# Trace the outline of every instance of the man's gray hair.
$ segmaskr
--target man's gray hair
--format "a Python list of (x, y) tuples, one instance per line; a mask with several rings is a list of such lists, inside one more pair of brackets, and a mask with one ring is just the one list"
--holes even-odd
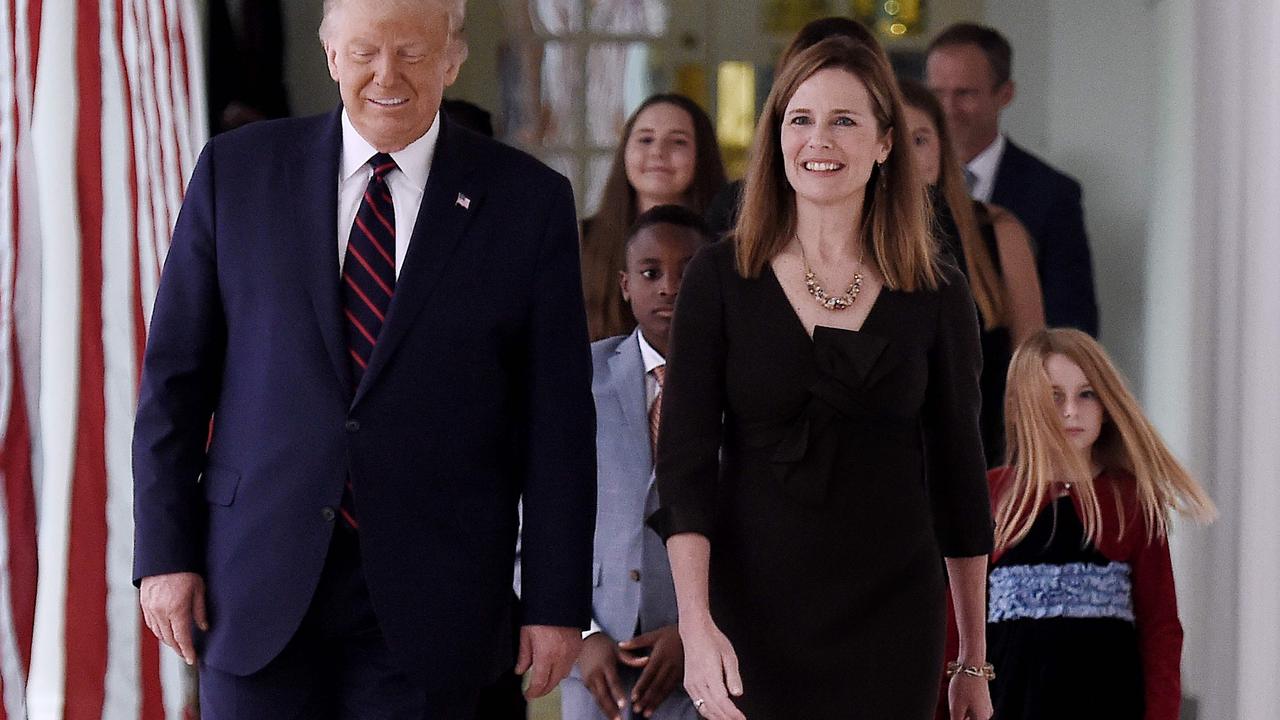
[[(465, 43), (464, 31), (466, 0), (384, 0), (388, 2), (393, 2), (405, 5), (420, 5), (426, 3), (436, 4), (447, 12), (449, 37), (456, 42)], [(322, 20), (319, 29), (319, 36), (322, 43), (326, 43), (330, 34), (330, 23), (333, 12), (347, 0), (324, 0)]]

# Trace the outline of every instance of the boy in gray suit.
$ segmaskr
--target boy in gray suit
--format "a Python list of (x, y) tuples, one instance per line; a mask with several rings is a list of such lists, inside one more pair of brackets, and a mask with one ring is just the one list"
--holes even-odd
[(653, 479), (653, 456), (661, 407), (661, 388), (673, 312), (685, 266), (709, 235), (700, 217), (686, 208), (666, 204), (643, 213), (629, 231), (625, 251), (626, 268), (619, 273), (619, 283), (639, 326), (630, 334), (593, 342), (593, 390), (597, 411), (598, 498), (593, 567), (593, 620), (577, 663), (562, 685), (562, 717), (566, 720), (629, 720), (636, 718), (691, 720), (699, 716), (683, 688), (683, 649), (677, 629), (677, 609), (670, 567), (662, 540), (643, 520), (659, 507)]

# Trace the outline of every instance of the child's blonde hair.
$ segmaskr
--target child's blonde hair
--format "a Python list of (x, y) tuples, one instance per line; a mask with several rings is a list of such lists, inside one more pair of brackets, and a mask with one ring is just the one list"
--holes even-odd
[[(1102, 429), (1093, 447), (1093, 459), (1107, 469), (1122, 469), (1134, 476), (1133, 492), (1148, 540), (1167, 537), (1170, 510), (1177, 511), (1204, 523), (1213, 519), (1217, 512), (1210, 498), (1171, 453), (1138, 404), (1101, 346), (1087, 334), (1073, 329), (1047, 329), (1030, 336), (1014, 353), (1008, 370), (1005, 407), (1009, 481), (995, 508), (995, 537), (998, 550), (1015, 544), (1028, 534), (1056, 479), (1073, 483), (1078, 490), (1086, 537), (1095, 544), (1102, 539), (1101, 513), (1088, 459), (1080, 457), (1064, 432), (1045, 364), (1050, 355), (1060, 354), (1078, 366), (1097, 395), (1104, 412)], [(1116, 493), (1117, 538), (1124, 536), (1126, 519), (1133, 509), (1120, 507), (1121, 494)]]

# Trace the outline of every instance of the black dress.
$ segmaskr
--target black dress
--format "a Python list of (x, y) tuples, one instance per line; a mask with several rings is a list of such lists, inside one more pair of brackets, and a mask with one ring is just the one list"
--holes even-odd
[[(1130, 590), (1129, 565), (1112, 562), (1091, 544), (1083, 543), (1084, 529), (1070, 498), (1063, 497), (1042, 510), (1026, 538), (1003, 554), (992, 570), (992, 593), (988, 639), (989, 657), (999, 670), (990, 688), (998, 720), (1141, 720), (1144, 710), (1142, 661)], [(1087, 672), (1087, 682), (1081, 683), (1081, 672)]]
[(974, 306), (962, 275), (948, 267), (940, 290), (908, 293), (882, 289), (860, 332), (817, 327), (811, 340), (770, 268), (757, 279), (742, 279), (735, 270), (733, 246), (721, 243), (704, 248), (688, 266), (679, 296), (666, 382), (656, 474), (662, 507), (650, 521), (663, 536), (694, 531), (711, 539), (710, 598), (712, 615), (738, 652), (745, 693), (737, 702), (750, 720), (832, 717), (905, 720), (930, 718), (943, 664), (944, 574), (941, 556), (979, 556), (991, 550), (991, 521), (978, 428), (978, 338)]

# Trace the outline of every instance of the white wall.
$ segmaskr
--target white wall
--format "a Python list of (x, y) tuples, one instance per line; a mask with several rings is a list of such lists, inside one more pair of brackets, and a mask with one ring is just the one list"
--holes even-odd
[(1013, 48), (1013, 79), (1015, 83), (1015, 100), (1002, 117), (1002, 128), (1021, 145), (1034, 153), (1042, 155), (1048, 151), (1048, 100), (1050, 92), (1051, 23), (1047, 21), (1051, 14), (1052, 3), (1048, 0), (985, 0), (983, 12), (965, 19), (991, 25), (1001, 31), (1009, 40)]
[[(1164, 396), (1151, 399), (1151, 408), (1166, 420), (1220, 507), (1221, 519), (1207, 529), (1184, 532), (1178, 539), (1177, 571), (1188, 638), (1183, 667), (1190, 690), (1203, 698), (1201, 718), (1275, 718), (1280, 699), (1280, 562), (1280, 539), (1275, 518), (1280, 512), (1280, 442), (1280, 378), (1273, 366), (1280, 349), (1280, 285), (1274, 278), (1280, 262), (1280, 163), (1280, 46), (1280, 7), (1272, 0), (1162, 0), (1160, 10), (1167, 26), (1162, 124), (1156, 199), (1162, 218), (1165, 251), (1148, 263), (1151, 328), (1148, 362)], [(1179, 288), (1170, 278), (1186, 278)]]
[(308, 115), (326, 112), (335, 108), (339, 100), (336, 86), (328, 75), (325, 57), (318, 38), (318, 31), (322, 13), (322, 0), (307, 0), (302, 2), (291, 0), (281, 3), (284, 24), (286, 87), (293, 115)]
[[(1195, 233), (1195, 160), (1196, 126), (1193, 121), (1195, 66), (1197, 51), (1194, 34), (1194, 14), (1190, 0), (1159, 2), (1155, 18), (1160, 35), (1157, 130), (1148, 249), (1145, 260), (1145, 326), (1160, 330), (1147, 333), (1144, 350), (1145, 408), (1172, 448), (1214, 496), (1221, 493), (1208, 460), (1213, 439), (1204, 422), (1205, 395), (1209, 393), (1207, 378), (1210, 339), (1197, 330), (1208, 324), (1207, 311), (1182, 284), (1171, 279), (1193, 277), (1197, 268)], [(1204, 568), (1209, 530), (1187, 523), (1178, 523), (1171, 538), (1180, 611), (1185, 633), (1183, 660), (1184, 695), (1199, 699), (1209, 693), (1214, 664), (1208, 661), (1213, 652), (1207, 619), (1213, 610), (1214, 584)]]
[(1137, 390), (1143, 390), (1145, 320), (1143, 283), (1158, 98), (1157, 28), (1149, 3), (1096, 0), (1053, 2), (1046, 0), (986, 0), (984, 19), (1007, 35), (1014, 47), (1014, 74), (1018, 95), (1004, 118), (1004, 128), (1012, 138), (1082, 183), (1101, 318), (1102, 340)]
[(446, 90), (446, 97), (468, 100), (489, 111), (497, 120), (501, 98), (498, 52), (503, 33), (502, 4), (508, 0), (470, 0), (467, 4), (467, 20), (469, 55), (454, 86)]

